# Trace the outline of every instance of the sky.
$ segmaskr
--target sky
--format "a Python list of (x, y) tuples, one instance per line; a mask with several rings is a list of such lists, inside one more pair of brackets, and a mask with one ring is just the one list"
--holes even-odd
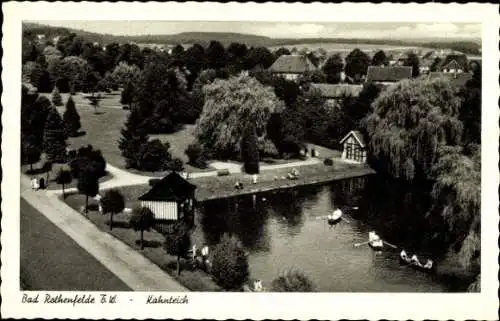
[(38, 23), (84, 30), (92, 32), (119, 35), (173, 34), (184, 32), (230, 32), (259, 35), (274, 38), (374, 38), (397, 39), (454, 38), (481, 38), (481, 25), (476, 23), (431, 23), (427, 22), (419, 23), (397, 23), (393, 22), (387, 23), (366, 23), (362, 22), (350, 23), (329, 23), (313, 22), (309, 23), (299, 22), (275, 22), (227, 21), (220, 22), (214, 21), (87, 21), (31, 21)]

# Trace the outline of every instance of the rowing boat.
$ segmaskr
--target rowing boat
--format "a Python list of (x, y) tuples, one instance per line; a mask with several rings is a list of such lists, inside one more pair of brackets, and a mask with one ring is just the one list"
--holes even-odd
[(401, 253), (399, 258), (400, 264), (404, 265), (408, 265), (413, 268), (420, 271), (427, 272), (431, 272), (435, 267), (435, 266), (433, 261), (429, 259), (426, 260), (426, 264), (421, 264), (419, 260), (417, 260), (419, 259), (413, 260), (409, 257)]

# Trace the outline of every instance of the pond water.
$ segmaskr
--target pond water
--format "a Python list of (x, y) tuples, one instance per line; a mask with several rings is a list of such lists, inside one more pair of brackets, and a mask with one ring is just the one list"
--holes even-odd
[[(394, 185), (376, 176), (338, 181), (327, 185), (302, 188), (258, 195), (255, 207), (251, 196), (206, 202), (199, 207), (193, 239), (198, 244), (216, 245), (223, 233), (236, 234), (249, 253), (250, 278), (263, 280), (264, 286), (269, 286), (274, 278), (286, 269), (293, 268), (303, 271), (310, 277), (320, 292), (435, 292), (464, 291), (463, 287), (433, 274), (424, 273), (399, 264), (399, 250), (403, 248), (434, 258), (423, 236), (425, 222), (422, 218), (429, 206), (429, 192)], [(375, 252), (367, 244), (355, 247), (355, 243), (365, 242), (370, 230), (375, 230), (385, 240), (398, 246), (398, 250), (386, 248), (381, 252)], [(326, 216), (338, 207), (344, 211), (345, 220), (333, 226), (327, 225)]]

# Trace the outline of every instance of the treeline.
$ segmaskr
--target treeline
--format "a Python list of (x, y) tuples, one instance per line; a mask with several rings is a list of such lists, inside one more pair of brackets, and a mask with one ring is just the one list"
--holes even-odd
[(462, 41), (452, 42), (448, 40), (438, 41), (429, 41), (425, 42), (419, 41), (388, 39), (363, 39), (341, 38), (272, 38), (261, 36), (247, 34), (231, 33), (199, 32), (188, 32), (171, 35), (152, 35), (130, 36), (118, 36), (106, 34), (101, 34), (72, 29), (35, 24), (25, 23), (23, 26), (23, 31), (30, 32), (34, 35), (39, 34), (56, 35), (65, 35), (74, 33), (92, 42), (99, 42), (105, 44), (116, 42), (121, 43), (131, 42), (149, 44), (191, 44), (198, 43), (206, 46), (214, 39), (218, 39), (222, 44), (227, 45), (233, 42), (238, 42), (253, 46), (262, 46), (267, 47), (291, 45), (305, 44), (326, 43), (365, 44), (404, 46), (433, 48), (438, 49), (450, 49), (462, 52), (468, 54), (479, 54), (480, 43), (472, 41)]

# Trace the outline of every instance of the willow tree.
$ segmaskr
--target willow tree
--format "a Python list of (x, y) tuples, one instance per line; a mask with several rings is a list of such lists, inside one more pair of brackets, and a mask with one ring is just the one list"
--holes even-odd
[(254, 125), (258, 138), (266, 137), (266, 125), (272, 113), (280, 109), (283, 104), (278, 100), (270, 87), (265, 87), (254, 78), (242, 74), (225, 80), (218, 79), (211, 83), (204, 86), (205, 102), (197, 125), (196, 134), (199, 142), (206, 147), (210, 148), (212, 153), (217, 157), (225, 158), (240, 154), (240, 144), (245, 128), (250, 125)]
[(480, 232), (481, 172), (480, 151), (479, 147), (472, 155), (464, 155), (460, 147), (447, 147), (439, 149), (439, 159), (433, 168), (433, 172), (435, 180), (431, 194), (434, 199), (432, 213), (439, 215), (443, 222), (442, 236), (444, 241), (451, 246), (461, 266), (467, 269), (479, 266), (480, 262)]
[(383, 91), (373, 103), (373, 113), (367, 116), (363, 122), (369, 141), (369, 150), (373, 158), (373, 165), (378, 169), (386, 172), (394, 177), (409, 180), (420, 178), (429, 179), (431, 167), (437, 162), (439, 148), (446, 145), (457, 145), (460, 141), (463, 127), (458, 118), (459, 114), (460, 100), (449, 83), (441, 79), (417, 79), (403, 81), (392, 86)]

